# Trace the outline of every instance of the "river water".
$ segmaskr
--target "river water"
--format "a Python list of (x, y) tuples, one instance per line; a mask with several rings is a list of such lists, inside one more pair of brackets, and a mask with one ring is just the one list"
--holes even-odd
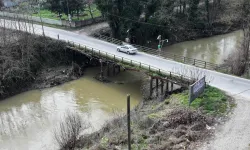
[[(3, 150), (38, 150), (43, 149), (50, 150), (57, 149), (57, 145), (54, 139), (53, 132), (55, 128), (67, 111), (73, 111), (81, 114), (85, 121), (91, 124), (91, 131), (98, 130), (108, 119), (112, 118), (113, 111), (124, 112), (126, 108), (126, 96), (129, 92), (132, 96), (131, 104), (134, 106), (138, 104), (142, 98), (140, 91), (143, 76), (137, 73), (129, 72), (124, 72), (111, 79), (114, 81), (125, 81), (125, 84), (118, 84), (112, 83), (106, 84), (98, 82), (93, 78), (99, 70), (95, 68), (91, 69), (87, 69), (85, 76), (82, 78), (56, 87), (42, 90), (34, 90), (20, 94), (0, 102), (0, 149)], [(162, 52), (168, 52), (184, 56), (203, 60), (214, 63), (221, 63), (236, 49), (238, 41), (240, 41), (242, 34), (241, 30), (227, 34), (218, 36), (180, 43), (170, 46), (164, 48)]]
[(228, 58), (229, 54), (231, 54), (237, 47), (237, 46), (241, 40), (242, 36), (242, 31), (236, 31), (231, 33), (222, 35), (215, 36), (207, 38), (204, 38), (196, 40), (183, 42), (179, 43), (169, 46), (165, 47), (162, 49), (162, 53), (172, 53), (178, 55), (196, 59), (203, 60), (209, 62), (219, 64), (223, 64), (224, 60)]
[(57, 87), (41, 90), (34, 90), (20, 94), (0, 102), (0, 149), (22, 150), (57, 149), (57, 145), (55, 141), (53, 132), (60, 121), (67, 111), (80, 113), (86, 122), (90, 123), (92, 127), (91, 130), (98, 130), (108, 119), (112, 118), (113, 112), (125, 112), (126, 108), (126, 96), (129, 92), (131, 95), (131, 105), (133, 106), (137, 105), (142, 98), (140, 92), (142, 77), (140, 74), (131, 72), (124, 72), (111, 79), (114, 81), (125, 81), (125, 84), (118, 84), (112, 83), (104, 84), (92, 78), (97, 74), (98, 70), (97, 68), (87, 69), (87, 70), (83, 78), (67, 83)]

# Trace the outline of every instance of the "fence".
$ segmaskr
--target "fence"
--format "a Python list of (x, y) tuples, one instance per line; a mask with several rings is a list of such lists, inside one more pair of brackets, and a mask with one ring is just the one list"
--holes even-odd
[(137, 61), (125, 58), (120, 56), (114, 55), (114, 54), (99, 50), (100, 49), (96, 49), (89, 46), (76, 43), (75, 42), (62, 40), (63, 41), (67, 42), (70, 47), (73, 47), (77, 49), (74, 49), (80, 52), (83, 52), (92, 56), (95, 56), (101, 58), (105, 58), (113, 61), (117, 63), (127, 64), (130, 66), (134, 66), (147, 71), (150, 73), (155, 73), (161, 76), (167, 77), (167, 78), (172, 80), (173, 81), (182, 81), (181, 85), (189, 85), (195, 82), (197, 80), (194, 78), (186, 76), (176, 73), (168, 71), (163, 70), (159, 68)]
[(89, 25), (100, 22), (104, 21), (104, 18), (102, 17), (97, 17), (93, 19), (89, 19), (78, 21), (73, 21), (70, 23), (66, 20), (57, 20), (45, 18), (43, 18), (32, 16), (21, 14), (12, 13), (1, 11), (0, 12), (0, 16), (3, 17), (15, 18), (19, 19), (32, 21), (37, 22), (42, 22), (48, 24), (63, 26), (72, 27), (81, 27)]
[[(149, 54), (159, 56), (164, 58), (165, 59), (169, 59), (186, 64), (188, 64), (201, 68), (203, 68), (211, 70), (215, 70), (219, 71), (228, 72), (229, 68), (229, 66), (225, 65), (220, 65), (208, 62), (201, 60), (190, 58), (182, 56), (177, 55), (172, 53), (164, 52), (159, 52), (159, 50), (146, 47), (138, 45), (132, 44), (130, 45), (132, 45), (137, 48), (138, 48), (138, 50)], [(122, 41), (114, 38), (98, 34), (95, 34), (92, 36), (98, 39), (102, 40), (119, 45), (123, 45), (125, 42)]]

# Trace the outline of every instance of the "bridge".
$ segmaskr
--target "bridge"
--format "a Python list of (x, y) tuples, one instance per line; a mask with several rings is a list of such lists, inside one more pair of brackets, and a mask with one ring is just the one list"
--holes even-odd
[[(115, 48), (119, 45), (100, 40), (87, 36), (78, 34), (60, 29), (57, 29), (49, 27), (44, 27), (44, 34), (48, 37), (55, 39), (65, 40), (76, 45), (80, 45), (82, 47), (86, 47), (92, 51), (98, 53), (103, 53), (101, 54), (122, 59), (126, 59), (137, 63), (137, 65), (142, 64), (143, 67), (150, 66), (153, 71), (161, 70), (159, 71), (164, 73), (171, 72), (177, 74), (184, 77), (195, 78), (199, 78), (202, 76), (206, 75), (208, 80), (207, 81), (210, 85), (220, 89), (232, 95), (236, 95), (241, 96), (248, 98), (250, 97), (250, 80), (245, 79), (238, 77), (210, 70), (199, 68), (188, 64), (184, 64), (172, 60), (164, 59), (164, 58), (152, 55), (140, 51), (137, 55), (129, 55), (122, 53), (117, 52)], [(43, 35), (42, 25), (33, 25), (34, 30), (27, 30), (27, 27), (32, 25), (27, 25), (27, 23), (0, 19), (1, 24), (0, 26), (4, 26), (11, 29), (21, 29), (21, 30), (33, 33), (40, 35)]]

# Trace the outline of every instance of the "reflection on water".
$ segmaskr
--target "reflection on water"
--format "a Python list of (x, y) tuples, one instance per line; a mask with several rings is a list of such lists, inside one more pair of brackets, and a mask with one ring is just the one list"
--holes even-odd
[(221, 64), (228, 56), (230, 54), (236, 49), (238, 44), (240, 41), (242, 36), (242, 32), (241, 31), (237, 31), (228, 34), (215, 36), (213, 37), (205, 38), (197, 40), (184, 42), (176, 44), (163, 48), (163, 49), (162, 53), (166, 52), (175, 54), (191, 58), (202, 60), (213, 63)]
[(33, 150), (44, 149), (57, 149), (53, 136), (53, 131), (56, 125), (63, 117), (66, 111), (75, 111), (81, 114), (85, 121), (91, 124), (93, 130), (99, 129), (112, 115), (112, 110), (123, 111), (126, 109), (126, 94), (130, 93), (132, 96), (131, 106), (135, 106), (141, 100), (140, 89), (142, 76), (131, 72), (125, 72), (112, 79), (115, 80), (122, 80), (127, 82), (123, 85), (113, 84), (104, 84), (97, 81), (92, 77), (97, 73), (98, 69), (88, 69), (85, 76), (78, 80), (64, 84), (64, 85), (49, 89), (31, 91), (18, 95), (0, 102), (0, 149), (12, 149), (25, 150), (29, 149)]

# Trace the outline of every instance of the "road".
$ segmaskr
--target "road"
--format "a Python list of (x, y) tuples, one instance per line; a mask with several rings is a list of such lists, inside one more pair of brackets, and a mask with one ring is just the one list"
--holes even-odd
[[(248, 123), (250, 122), (250, 80), (245, 79), (209, 70), (199, 69), (193, 66), (188, 65), (179, 63), (171, 60), (167, 60), (159, 57), (140, 52), (136, 55), (129, 55), (122, 53), (117, 52), (116, 49), (117, 45), (98, 40), (84, 35), (80, 35), (72, 32), (54, 28), (48, 27), (44, 27), (45, 35), (49, 37), (57, 39), (58, 34), (60, 39), (73, 41), (76, 43), (84, 44), (97, 49), (114, 54), (118, 56), (137, 61), (159, 68), (166, 71), (170, 71), (193, 77), (196, 76), (206, 75), (208, 81), (210, 85), (218, 88), (226, 92), (232, 96), (237, 97), (237, 106), (235, 110), (231, 120), (226, 123), (222, 129), (217, 132), (215, 136), (215, 140), (211, 142), (212, 143), (207, 145), (202, 149), (215, 150), (224, 150), (230, 149), (235, 150), (240, 149), (247, 149), (249, 145), (250, 141), (250, 128)], [(42, 29), (40, 25), (34, 25), (36, 35), (37, 34), (42, 34)], [(14, 27), (12, 21), (6, 21), (5, 26), (12, 28)], [(1, 24), (3, 27), (3, 20), (1, 19)]]

